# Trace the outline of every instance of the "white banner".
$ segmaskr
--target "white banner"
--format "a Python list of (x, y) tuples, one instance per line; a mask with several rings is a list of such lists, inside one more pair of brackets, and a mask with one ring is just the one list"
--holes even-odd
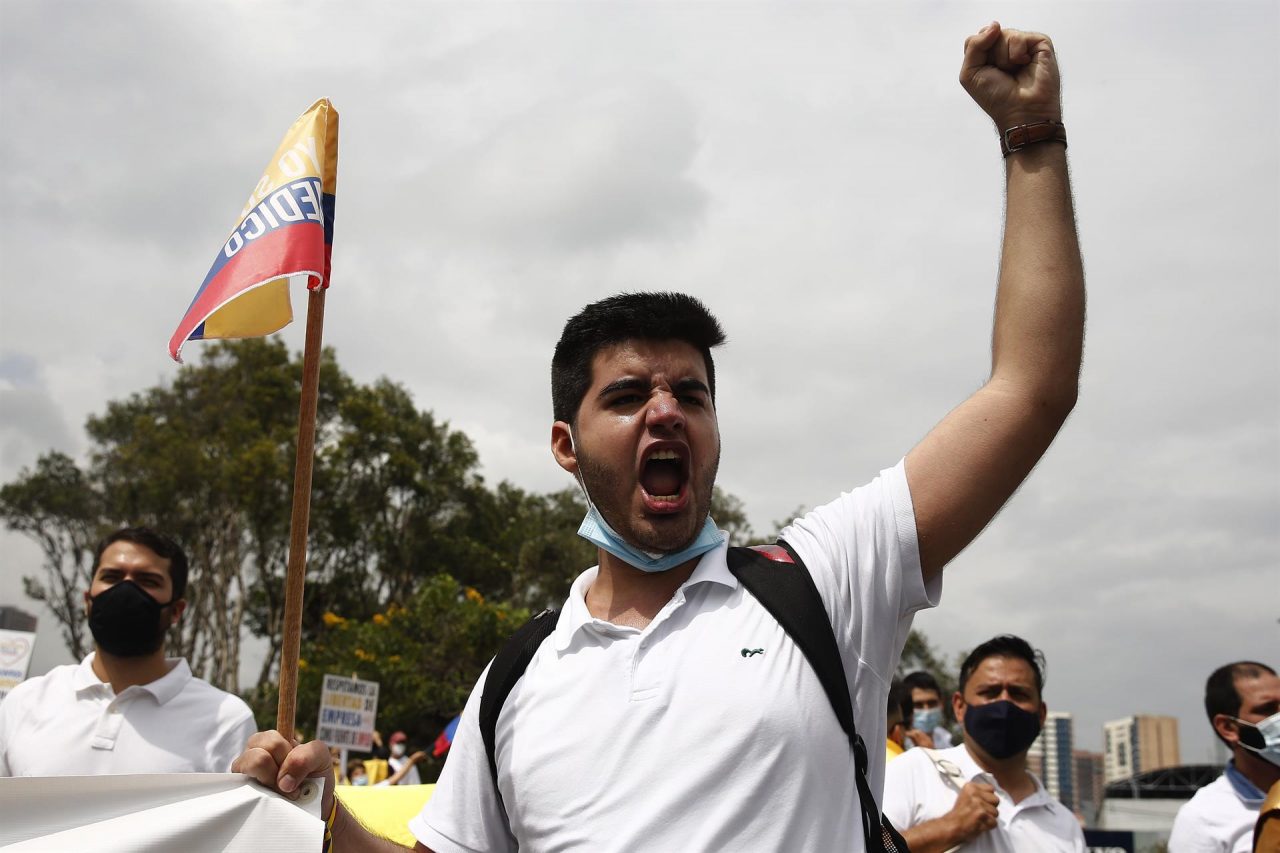
[(3, 700), (9, 691), (26, 679), (36, 636), (35, 632), (29, 632), (0, 629), (0, 700)]
[(321, 786), (319, 780), (305, 781), (303, 794), (296, 803), (266, 789), (242, 774), (158, 774), (142, 775), (0, 778), (0, 812), (0, 849), (7, 851), (90, 851), (97, 853), (143, 853), (149, 851), (260, 853), (264, 851), (320, 851), (324, 825), (319, 816)]
[(331, 746), (368, 752), (372, 744), (372, 735), (375, 725), (379, 683), (331, 674), (325, 674), (323, 684), (316, 737)]

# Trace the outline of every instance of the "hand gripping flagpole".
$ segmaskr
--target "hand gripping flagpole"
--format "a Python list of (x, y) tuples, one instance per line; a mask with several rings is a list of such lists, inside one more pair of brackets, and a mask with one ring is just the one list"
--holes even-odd
[(284, 622), (280, 661), (278, 710), (276, 728), (286, 738), (294, 737), (298, 675), (311, 491), (315, 448), (315, 430), (318, 401), (318, 387), (325, 300), (325, 288), (309, 290), (299, 417), (299, 423), (290, 529), (290, 540), (285, 590)]

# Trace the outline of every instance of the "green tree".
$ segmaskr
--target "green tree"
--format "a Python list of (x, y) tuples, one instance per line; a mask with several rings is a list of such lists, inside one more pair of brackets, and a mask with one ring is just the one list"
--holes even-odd
[(901, 677), (918, 670), (923, 670), (932, 674), (938, 682), (941, 689), (944, 705), (948, 702), (950, 696), (956, 689), (958, 682), (957, 668), (947, 663), (942, 653), (935, 649), (926, 636), (918, 630), (913, 629), (909, 633), (901, 656), (897, 675)]
[(0, 517), (9, 529), (26, 535), (38, 544), (43, 554), (42, 576), (23, 577), (25, 593), (30, 597), (45, 604), (58, 622), (68, 650), (79, 660), (88, 652), (90, 645), (83, 613), (83, 592), (88, 589), (94, 569), (91, 565), (93, 550), (103, 531), (101, 493), (78, 466), (64, 454), (53, 452), (40, 457), (34, 470), (22, 470), (17, 481), (0, 487)]
[[(169, 644), (199, 675), (226, 689), (237, 689), (242, 638), (250, 634), (267, 639), (268, 650), (258, 675), (258, 685), (268, 685), (278, 663), (302, 360), (276, 338), (211, 343), (202, 349), (201, 362), (180, 368), (172, 380), (113, 402), (86, 422), (92, 450), (84, 467), (62, 454), (48, 453), (0, 490), (0, 520), (39, 543), (44, 557), (41, 574), (24, 579), (30, 596), (47, 603), (61, 626), (68, 648), (79, 657), (90, 647), (81, 601), (92, 577), (91, 550), (101, 534), (126, 524), (144, 524), (174, 535), (192, 558), (187, 612)], [(445, 573), (483, 597), (522, 611), (561, 605), (575, 576), (596, 561), (595, 549), (575, 534), (586, 508), (576, 488), (536, 495), (504, 482), (491, 489), (478, 474), (479, 458), (469, 438), (429, 412), (418, 410), (406, 389), (386, 378), (361, 386), (340, 370), (332, 350), (322, 356), (303, 636), (309, 642), (326, 635), (325, 613), (363, 624), (393, 605), (402, 607)], [(715, 518), (740, 543), (752, 535), (741, 501), (717, 488), (712, 499)]]
[[(364, 619), (350, 619), (328, 611), (322, 617), (323, 630), (303, 644), (298, 698), (299, 722), (310, 728), (318, 718), (319, 700), (324, 673), (351, 675), (380, 683), (377, 723), (381, 731), (404, 730), (416, 747), (429, 747), (445, 724), (461, 711), (474, 684), (504, 639), (529, 616), (526, 611), (491, 602), (473, 588), (461, 585), (447, 574), (437, 574), (424, 582), (400, 604), (394, 603)], [(425, 780), (434, 781), (441, 764), (429, 762), (420, 768)]]

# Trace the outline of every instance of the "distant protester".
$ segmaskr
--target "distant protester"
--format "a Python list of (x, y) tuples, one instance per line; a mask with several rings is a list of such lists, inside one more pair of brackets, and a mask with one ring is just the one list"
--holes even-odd
[(1253, 849), (1254, 830), (1268, 791), (1280, 783), (1280, 678), (1270, 666), (1253, 661), (1241, 661), (1221, 666), (1209, 676), (1205, 689), (1204, 703), (1209, 722), (1218, 738), (1232, 751), (1222, 776), (1198, 791), (1177, 813), (1169, 842), (1168, 853), (1199, 853), (1203, 851), (1226, 851), (1230, 853), (1246, 853)]
[(1027, 752), (1040, 732), (1048, 711), (1043, 699), (1043, 657), (1023, 639), (1004, 634), (977, 646), (961, 666), (958, 691), (952, 698), (952, 707), (965, 732), (964, 744), (943, 750), (918, 747), (887, 765), (884, 792), (884, 814), (899, 828), (912, 853), (941, 853), (963, 846), (965, 853), (1006, 853), (1010, 851), (1084, 853), (1084, 835), (1073, 813), (1048, 793), (1039, 779), (1027, 769)]
[(172, 538), (144, 527), (128, 527), (113, 532), (99, 543), (94, 556), (92, 580), (82, 600), (96, 648), (80, 664), (60, 666), (16, 686), (0, 705), (0, 776), (37, 776), (209, 772), (226, 773), (256, 727), (251, 709), (239, 698), (194, 677), (185, 658), (165, 658), (164, 645), (167, 632), (179, 624), (186, 608), (188, 561), (184, 551)]
[(387, 760), (391, 773), (389, 784), (398, 785), (418, 785), (422, 783), (416, 764), (425, 759), (427, 755), (424, 751), (417, 751), (411, 754), (407, 754), (407, 735), (402, 731), (397, 731), (389, 738), (390, 756)]
[(886, 719), (887, 730), (886, 751), (886, 760), (891, 760), (904, 752), (907, 733), (907, 722), (911, 709), (910, 693), (902, 681), (895, 679), (891, 684), (888, 695)]
[(946, 709), (940, 686), (934, 676), (928, 672), (923, 670), (910, 673), (902, 681), (908, 691), (912, 710), (906, 734), (906, 747), (919, 746), (942, 749), (952, 746), (952, 734), (946, 727)]

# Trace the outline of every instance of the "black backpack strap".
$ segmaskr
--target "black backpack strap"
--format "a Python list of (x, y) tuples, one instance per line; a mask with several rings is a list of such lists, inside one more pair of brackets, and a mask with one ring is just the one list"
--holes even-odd
[(879, 814), (876, 800), (871, 794), (868, 781), (868, 757), (865, 745), (855, 726), (848, 685), (834, 632), (820, 595), (807, 567), (790, 546), (780, 540), (776, 546), (730, 547), (727, 560), (730, 571), (776, 620), (802, 651), (820, 681), (853, 752), (865, 843), (867, 851), (908, 851), (898, 832)]
[(507, 698), (514, 686), (524, 674), (537, 649), (552, 632), (558, 621), (559, 611), (547, 609), (530, 619), (507, 640), (494, 658), (487, 675), (480, 703), (479, 723), (493, 781), (500, 803), (501, 795), (497, 785), (496, 744), (497, 721)]

